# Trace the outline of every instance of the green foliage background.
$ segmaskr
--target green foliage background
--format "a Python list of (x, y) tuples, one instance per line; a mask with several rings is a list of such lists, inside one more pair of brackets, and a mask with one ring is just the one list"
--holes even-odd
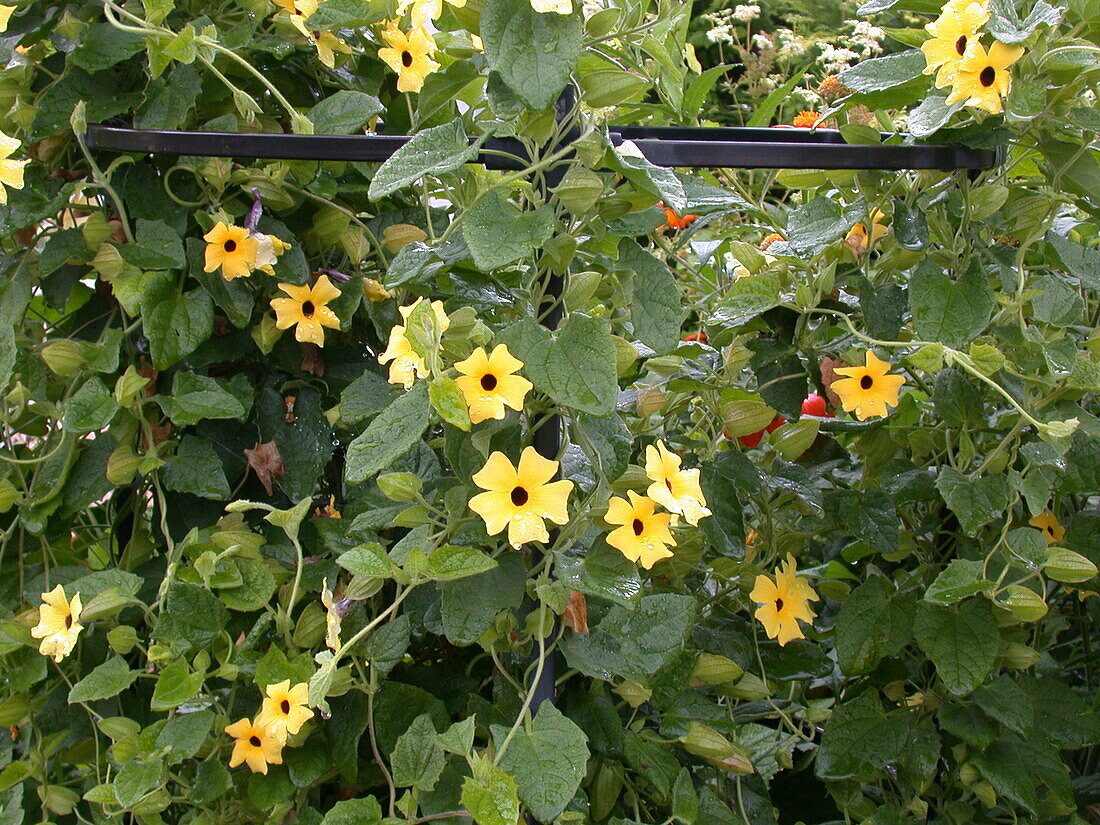
[[(398, 95), (376, 51), (385, 2), (326, 0), (310, 24), (336, 32), (353, 48), (330, 71), (267, 1), (147, 0), (123, 4), (23, 2), (0, 40), (3, 125), (34, 161), (1, 212), (0, 383), (6, 394), (0, 465), (0, 822), (433, 822), (514, 825), (523, 809), (543, 823), (1083, 822), (1100, 799), (1095, 594), (1028, 521), (1048, 507), (1067, 530), (1058, 546), (1099, 563), (1100, 337), (1096, 78), (1100, 72), (1100, 5), (995, 0), (989, 31), (1026, 47), (1002, 118), (944, 105), (913, 50), (938, 7), (924, 0), (872, 0), (867, 9), (889, 32), (888, 56), (858, 64), (840, 78), (853, 92), (828, 112), (851, 142), (902, 142), (900, 113), (916, 139), (1001, 149), (1006, 162), (989, 172), (666, 171), (612, 147), (606, 123), (692, 124), (734, 100), (763, 124), (792, 115), (783, 93), (751, 100), (687, 54), (692, 5), (622, 0), (588, 16), (535, 15), (523, 0), (472, 0), (440, 18), (440, 69), (417, 96)], [(481, 343), (506, 341), (536, 387), (523, 414), (471, 427), (443, 389), (395, 389), (375, 361), (402, 306), (419, 295), (444, 302), (453, 322), (435, 352), (446, 366)], [(379, 115), (389, 132), (421, 135), (386, 165), (90, 153), (82, 143), (83, 123), (116, 119), (142, 128), (357, 133)], [(467, 508), (474, 474), (494, 448), (516, 457), (543, 414), (564, 415), (563, 475), (576, 483), (570, 521), (544, 555), (507, 549)], [(645, 572), (604, 543), (607, 496), (645, 488), (643, 449), (660, 438), (699, 468), (713, 517), (677, 532), (676, 557)], [(317, 714), (266, 776), (229, 768), (226, 724), (256, 711), (262, 685), (309, 680)], [(799, 404), (823, 384), (822, 358), (858, 363), (870, 345), (908, 379), (899, 408), (884, 420), (807, 419)], [(261, 229), (293, 244), (274, 270), (230, 283), (202, 271), (203, 235), (218, 217), (243, 223), (256, 189), (264, 201)], [(318, 353), (264, 326), (277, 282), (303, 283), (320, 268), (349, 274), (333, 307), (343, 322)], [(779, 648), (754, 621), (748, 591), (790, 552), (823, 598), (808, 637)], [(30, 636), (41, 594), (59, 583), (83, 596), (85, 629), (74, 653), (55, 667)], [(343, 635), (366, 632), (339, 660), (325, 649), (324, 581), (352, 600)], [(467, 165), (479, 140), (516, 136), (534, 160), (516, 172)], [(558, 702), (529, 715), (526, 681), (548, 656), (558, 659)], [(548, 278), (565, 276), (564, 323), (552, 337), (535, 324)], [(283, 460), (271, 494), (247, 467), (245, 450), (273, 441)], [(857, 258), (843, 239), (880, 209), (890, 231)], [(549, 107), (572, 77), (581, 94), (576, 119), (560, 124)], [(572, 591), (585, 597), (589, 634), (561, 624)], [(426, 238), (397, 250), (383, 241), (392, 224), (418, 225)], [(658, 202), (700, 217), (683, 232), (665, 232)], [(789, 421), (752, 450), (738, 443), (780, 413)], [(393, 299), (368, 301), (365, 278), (393, 289)], [(552, 148), (573, 125), (580, 133), (572, 155)], [(549, 193), (540, 185), (555, 164), (567, 174)], [(331, 499), (343, 518), (315, 515)]]

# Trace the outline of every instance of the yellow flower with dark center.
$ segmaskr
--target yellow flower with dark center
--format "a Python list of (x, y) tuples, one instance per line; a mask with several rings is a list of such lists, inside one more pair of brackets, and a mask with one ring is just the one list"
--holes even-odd
[(605, 521), (611, 525), (621, 525), (606, 537), (607, 544), (619, 550), (627, 559), (639, 563), (649, 571), (658, 560), (674, 556), (669, 546), (675, 546), (675, 541), (669, 529), (670, 515), (655, 512), (655, 502), (650, 498), (639, 495), (632, 490), (627, 493), (629, 500), (614, 496), (609, 501)]
[(43, 603), (39, 609), (39, 622), (31, 631), (32, 637), (40, 639), (39, 652), (43, 655), (50, 656), (57, 662), (62, 661), (74, 648), (78, 637), (83, 628), (79, 621), (82, 605), (79, 593), (73, 595), (71, 601), (67, 599), (63, 586), (59, 584), (55, 588), (41, 596)]
[(1055, 544), (1063, 539), (1066, 531), (1052, 512), (1048, 509), (1032, 517), (1029, 521), (1029, 525), (1038, 529), (1042, 532), (1048, 544)]
[(749, 599), (760, 605), (753, 615), (763, 626), (768, 638), (777, 639), (780, 645), (784, 646), (793, 639), (805, 638), (799, 621), (811, 623), (816, 615), (808, 602), (819, 600), (816, 593), (806, 580), (798, 576), (794, 558), (788, 554), (785, 566), (776, 568), (774, 581), (766, 575), (757, 576)]
[(483, 347), (476, 348), (469, 358), (455, 363), (455, 368), (461, 375), (455, 380), (468, 405), (471, 422), (476, 424), (489, 419), (504, 419), (506, 406), (517, 411), (522, 411), (525, 395), (534, 387), (528, 379), (514, 374), (523, 367), (523, 362), (511, 355), (506, 345), (498, 344), (490, 356)]
[(419, 92), (427, 76), (441, 67), (432, 57), (436, 48), (435, 42), (422, 26), (414, 26), (407, 34), (398, 29), (395, 23), (391, 22), (381, 36), (388, 45), (378, 50), (378, 57), (398, 74), (397, 90), (403, 92)]
[(865, 366), (835, 368), (836, 373), (847, 377), (833, 381), (829, 387), (840, 398), (843, 409), (848, 412), (855, 412), (857, 418), (862, 421), (875, 416), (885, 417), (888, 413), (888, 407), (896, 407), (899, 402), (899, 392), (906, 380), (904, 376), (889, 374), (890, 364), (878, 358), (871, 350), (867, 350), (865, 357)]
[(974, 1), (964, 5), (960, 3), (948, 5), (938, 19), (924, 26), (933, 37), (920, 45), (926, 61), (925, 74), (937, 73), (936, 86), (941, 88), (949, 84), (956, 71), (959, 62), (965, 55), (970, 44), (977, 41), (981, 30), (990, 17), (990, 12), (980, 3)]
[[(390, 363), (388, 382), (401, 385), (407, 390), (411, 388), (416, 379), (426, 377), (429, 371), (423, 359), (413, 348), (406, 335), (407, 327), (403, 324), (391, 328), (386, 350), (377, 358), (380, 364)], [(430, 306), (436, 318), (441, 333), (450, 327), (450, 320), (445, 311), (441, 301), (432, 301)], [(399, 313), (406, 322), (416, 308), (425, 300), (421, 297), (410, 305), (399, 307)]]
[(681, 458), (668, 450), (662, 441), (646, 447), (645, 473), (652, 483), (647, 490), (647, 496), (673, 513), (683, 516), (694, 527), (701, 518), (711, 515), (700, 486), (698, 469), (680, 469)]
[(326, 275), (321, 275), (313, 286), (282, 283), (278, 284), (279, 288), (291, 297), (271, 299), (270, 305), (276, 313), (276, 325), (278, 329), (285, 329), (296, 325), (295, 334), (296, 340), (315, 344), (320, 347), (324, 347), (324, 327), (338, 329), (340, 325), (339, 319), (327, 304), (341, 295), (340, 291), (331, 283)]
[(551, 481), (559, 466), (558, 462), (544, 458), (529, 445), (523, 451), (517, 468), (501, 451), (493, 452), (482, 469), (472, 477), (473, 482), (485, 491), (473, 497), (469, 503), (470, 509), (483, 518), (489, 535), (497, 535), (507, 527), (509, 545), (517, 549), (524, 543), (535, 541), (546, 543), (550, 538), (543, 519), (562, 525), (568, 523), (567, 500), (574, 484), (567, 480)]
[(0, 132), (0, 184), (0, 205), (7, 203), (7, 188), (20, 189), (24, 188), (24, 168), (30, 160), (11, 160), (10, 157), (21, 145), (19, 140)]
[(1024, 49), (1019, 46), (1011, 47), (995, 41), (988, 51), (976, 40), (968, 46), (967, 53), (957, 64), (956, 71), (951, 80), (952, 89), (945, 102), (950, 105), (963, 100), (968, 105), (980, 108), (997, 115), (1003, 111), (1002, 98), (1008, 94), (1011, 80), (1008, 68), (1022, 56)]
[(256, 265), (259, 242), (246, 228), (228, 225), (220, 221), (203, 236), (206, 243), (204, 271), (209, 273), (221, 269), (222, 276), (228, 281), (241, 277), (249, 276)]
[(885, 222), (885, 215), (880, 209), (875, 209), (871, 215), (872, 222), (869, 234), (864, 222), (856, 222), (845, 238), (844, 243), (853, 253), (857, 259), (862, 257), (870, 246), (876, 242), (888, 232), (888, 228)]
[(253, 773), (267, 774), (269, 764), (282, 765), (282, 752), (283, 743), (270, 727), (261, 724), (257, 721), (244, 718), (225, 727), (225, 732), (236, 740), (229, 763), (230, 768), (246, 763)]
[(279, 683), (267, 686), (262, 706), (254, 724), (265, 728), (277, 739), (284, 743), (288, 736), (297, 734), (305, 723), (313, 717), (313, 712), (308, 706), (308, 684), (303, 682), (291, 687), (289, 679)]

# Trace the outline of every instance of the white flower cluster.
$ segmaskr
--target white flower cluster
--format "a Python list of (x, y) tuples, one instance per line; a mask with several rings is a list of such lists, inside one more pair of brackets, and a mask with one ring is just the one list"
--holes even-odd
[(849, 43), (859, 49), (864, 58), (882, 52), (882, 39), (887, 35), (883, 29), (872, 25), (868, 21), (856, 20), (847, 20), (844, 24), (852, 27), (853, 33)]
[(787, 59), (801, 57), (807, 51), (807, 42), (790, 29), (781, 27), (776, 29), (774, 36), (774, 41), (776, 46), (778, 57)]
[(760, 16), (761, 10), (760, 5), (751, 4), (746, 5), (737, 5), (733, 12), (733, 17), (741, 22), (748, 23)]
[(733, 45), (736, 41), (732, 17), (733, 11), (727, 8), (702, 16), (706, 20), (713, 24), (706, 34), (707, 39), (711, 42), (717, 44), (725, 43)]
[(831, 44), (825, 44), (818, 60), (823, 66), (827, 73), (832, 74), (838, 73), (849, 67), (852, 63), (860, 58), (860, 53), (844, 47), (837, 47)]

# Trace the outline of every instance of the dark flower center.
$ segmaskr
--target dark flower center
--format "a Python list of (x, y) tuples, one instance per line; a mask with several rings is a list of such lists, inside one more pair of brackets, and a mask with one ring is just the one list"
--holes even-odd
[(860, 387), (864, 390), (869, 390), (873, 385), (873, 379), (868, 375), (864, 375), (860, 380)]
[(1054, 536), (1054, 531), (1053, 527), (1048, 525), (1046, 529), (1049, 535)]
[(66, 629), (70, 629), (72, 627), (74, 619), (72, 615), (70, 614), (65, 617), (65, 625)]
[(520, 507), (526, 504), (529, 499), (529, 495), (525, 488), (518, 486), (511, 491), (510, 496), (511, 501), (514, 506)]
[(403, 51), (401, 57), (402, 65), (407, 68), (412, 65), (414, 60), (413, 56), (411, 52), (407, 51)]
[(990, 66), (986, 66), (981, 72), (979, 76), (979, 80), (982, 86), (987, 87), (992, 86), (996, 78), (996, 72), (994, 68)]
[(776, 611), (782, 611), (784, 604), (783, 600), (781, 598), (777, 598), (775, 602)]
[(224, 250), (228, 253), (232, 253), (237, 249), (237, 245), (236, 241), (232, 240), (226, 240), (224, 243)]
[(252, 735), (249, 740), (249, 744), (255, 747), (259, 747), (263, 744), (258, 736)]
[(307, 300), (302, 303), (301, 311), (304, 317), (308, 318), (312, 318), (315, 312), (315, 304), (311, 301)]
[(480, 383), (483, 389), (487, 391), (493, 391), (497, 386), (498, 382), (496, 377), (491, 374), (486, 374), (481, 377)]
[(957, 52), (960, 56), (964, 54), (967, 44), (967, 37), (964, 35), (960, 36), (956, 42), (955, 47)]
[(288, 700), (284, 699), (280, 705), (281, 710), (284, 714), (288, 714), (291, 708), (290, 704)]
[(643, 532), (644, 528), (644, 524), (641, 519), (635, 518), (632, 523), (632, 528), (635, 535), (640, 536)]

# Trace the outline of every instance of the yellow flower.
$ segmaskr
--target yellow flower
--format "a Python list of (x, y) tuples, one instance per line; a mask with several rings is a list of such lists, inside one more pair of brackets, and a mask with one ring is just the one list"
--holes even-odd
[(652, 499), (639, 495), (631, 490), (628, 494), (630, 501), (615, 496), (609, 500), (605, 522), (621, 526), (609, 533), (606, 540), (609, 545), (619, 550), (627, 559), (640, 563), (647, 571), (659, 560), (674, 556), (669, 547), (676, 545), (669, 529), (670, 515), (654, 513), (655, 503)]
[(765, 575), (758, 575), (749, 598), (760, 606), (753, 615), (762, 623), (768, 638), (776, 639), (782, 647), (794, 639), (805, 638), (798, 620), (810, 623), (816, 615), (808, 603), (819, 600), (814, 590), (805, 579), (798, 577), (794, 558), (788, 554), (785, 567), (775, 569), (775, 581)]
[(1065, 529), (1049, 509), (1047, 509), (1029, 519), (1029, 525), (1038, 529), (1042, 532), (1048, 544), (1055, 544), (1063, 539), (1065, 533)]
[(291, 297), (271, 299), (270, 305), (277, 315), (276, 323), (277, 329), (285, 329), (296, 325), (295, 336), (299, 342), (309, 342), (323, 348), (324, 342), (324, 327), (338, 329), (341, 321), (327, 305), (331, 301), (340, 296), (340, 291), (331, 283), (326, 275), (321, 275), (313, 286), (281, 283), (277, 286)]
[(224, 731), (236, 740), (229, 763), (230, 768), (246, 763), (253, 773), (267, 774), (269, 764), (282, 765), (281, 751), (283, 744), (270, 728), (255, 721), (244, 718), (227, 726)]
[(487, 532), (491, 535), (497, 535), (507, 527), (509, 544), (517, 549), (524, 543), (535, 541), (546, 543), (550, 538), (543, 519), (562, 525), (568, 522), (567, 500), (574, 484), (567, 480), (550, 481), (558, 470), (558, 462), (541, 457), (532, 446), (527, 446), (522, 453), (517, 469), (501, 451), (493, 452), (482, 469), (471, 478), (475, 484), (486, 491), (475, 496), (469, 502), (470, 508), (485, 520)]
[(378, 56), (398, 74), (397, 90), (403, 92), (419, 92), (427, 76), (441, 67), (432, 57), (436, 47), (434, 41), (423, 26), (415, 26), (406, 34), (400, 31), (392, 21), (382, 35), (388, 46), (379, 49)]
[(289, 679), (279, 683), (267, 686), (261, 709), (255, 721), (256, 726), (267, 728), (271, 735), (284, 744), (288, 736), (297, 734), (305, 723), (313, 716), (313, 712), (308, 706), (308, 684), (303, 682), (291, 687)]
[(39, 609), (39, 623), (31, 631), (32, 637), (40, 639), (39, 652), (43, 655), (52, 656), (55, 662), (61, 662), (74, 648), (78, 637), (83, 628), (79, 621), (82, 605), (79, 593), (73, 595), (71, 601), (67, 600), (63, 586), (59, 584), (52, 591), (41, 595), (43, 603)]
[(333, 593), (328, 587), (326, 578), (322, 583), (321, 600), (323, 605), (326, 609), (326, 646), (335, 652), (341, 647), (340, 636), (343, 614), (338, 608), (338, 602), (335, 598)]
[(538, 13), (547, 13), (554, 12), (563, 15), (568, 15), (572, 13), (573, 9), (571, 0), (530, 0), (531, 7)]
[[(423, 358), (414, 350), (406, 335), (406, 325), (398, 325), (391, 328), (386, 350), (378, 359), (381, 365), (391, 362), (388, 379), (390, 383), (401, 384), (406, 390), (411, 388), (416, 379), (426, 377), (428, 370)], [(442, 333), (449, 328), (450, 320), (445, 311), (441, 301), (433, 301), (430, 305)], [(398, 308), (403, 320), (407, 321), (411, 314), (424, 300), (421, 296), (412, 304)]]
[(6, 31), (11, 17), (17, 7), (8, 5), (0, 5), (0, 32)]
[(364, 278), (362, 282), (365, 296), (372, 302), (379, 302), (384, 301), (393, 297), (393, 293), (384, 287), (383, 283), (371, 278)]
[(936, 86), (941, 88), (949, 84), (957, 69), (958, 64), (965, 54), (970, 43), (976, 41), (982, 28), (990, 17), (990, 13), (981, 3), (973, 2), (965, 5), (961, 3), (947, 6), (938, 19), (924, 26), (933, 38), (923, 43), (921, 48), (926, 60), (925, 75), (937, 72)]
[(349, 54), (353, 51), (350, 46), (337, 36), (327, 31), (311, 32), (310, 40), (315, 47), (322, 64), (329, 68), (335, 68), (335, 53)]
[(681, 458), (669, 451), (659, 440), (655, 445), (646, 446), (646, 476), (653, 482), (646, 491), (648, 496), (671, 512), (684, 517), (694, 527), (701, 518), (711, 515), (700, 486), (698, 469), (680, 470)]
[[(414, 26), (424, 26), (427, 22), (437, 20), (442, 13), (443, 0), (398, 0), (397, 15), (402, 16), (411, 5), (412, 9), (411, 21)], [(466, 6), (466, 0), (447, 0), (453, 7), (460, 8)]]
[(843, 409), (848, 412), (854, 411), (860, 421), (876, 416), (885, 417), (888, 413), (887, 407), (896, 407), (899, 402), (899, 390), (905, 383), (904, 376), (889, 374), (890, 364), (880, 359), (869, 349), (865, 356), (865, 367), (841, 367), (834, 370), (837, 374), (849, 377), (833, 381), (829, 388), (840, 397)]
[(483, 347), (476, 348), (469, 358), (455, 363), (455, 368), (461, 375), (455, 380), (468, 405), (471, 422), (476, 424), (489, 419), (504, 419), (506, 406), (517, 411), (522, 411), (525, 396), (534, 386), (526, 378), (513, 374), (523, 367), (523, 362), (511, 355), (506, 345), (498, 344), (489, 356)]
[(243, 227), (229, 226), (220, 221), (203, 237), (206, 242), (204, 272), (213, 272), (220, 268), (223, 276), (227, 281), (250, 275), (256, 264), (259, 242)]
[(870, 236), (865, 224), (861, 222), (856, 222), (845, 238), (844, 243), (853, 253), (857, 258), (861, 258), (868, 248), (888, 232), (888, 228), (885, 222), (885, 215), (880, 209), (875, 209), (871, 215), (872, 222)]
[(9, 158), (21, 145), (19, 140), (0, 132), (0, 184), (0, 205), (7, 203), (7, 187), (14, 189), (22, 189), (24, 185), (24, 168), (30, 160), (10, 160)]
[(951, 77), (952, 90), (945, 101), (949, 105), (961, 101), (994, 114), (1003, 112), (1002, 98), (1009, 93), (1011, 76), (1007, 68), (1022, 56), (1024, 49), (1019, 46), (1011, 47), (995, 41), (988, 51), (976, 40), (968, 47), (966, 56), (958, 62), (955, 74)]
[(278, 257), (291, 248), (290, 244), (283, 241), (273, 235), (268, 235), (261, 233), (251, 233), (249, 237), (256, 241), (256, 252), (253, 266), (271, 276), (275, 275), (273, 267)]

